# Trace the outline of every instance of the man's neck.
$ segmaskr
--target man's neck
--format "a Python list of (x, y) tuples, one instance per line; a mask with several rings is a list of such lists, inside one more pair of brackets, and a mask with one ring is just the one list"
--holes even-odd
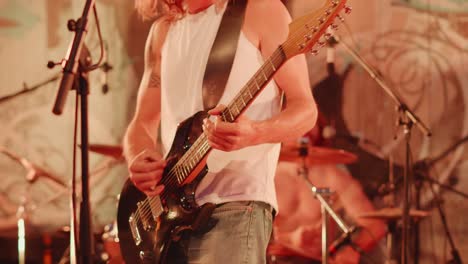
[(194, 14), (200, 12), (204, 10), (210, 6), (215, 3), (215, 0), (187, 0), (187, 5), (188, 11), (189, 13)]

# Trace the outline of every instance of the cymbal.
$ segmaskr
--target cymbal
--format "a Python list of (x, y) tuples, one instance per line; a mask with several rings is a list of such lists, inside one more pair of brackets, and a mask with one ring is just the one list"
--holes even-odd
[(117, 145), (94, 144), (89, 144), (89, 151), (97, 153), (102, 155), (111, 157), (117, 159), (122, 159), (123, 157), (123, 149), (121, 146)]
[(335, 149), (322, 147), (310, 146), (305, 146), (305, 150), (307, 151), (307, 155), (305, 157), (301, 157), (302, 147), (295, 145), (291, 146), (283, 145), (281, 149), (279, 160), (282, 161), (297, 162), (301, 162), (305, 159), (305, 160), (308, 165), (327, 164), (346, 164), (353, 163), (357, 161), (357, 156), (349, 152), (339, 149)]
[[(401, 218), (403, 214), (403, 212), (402, 208), (383, 208), (378, 210), (361, 214), (361, 215), (358, 216), (364, 218), (369, 218), (387, 220), (397, 220)], [(410, 209), (409, 213), (409, 217), (417, 219), (425, 217), (429, 215), (429, 212), (420, 210)]]

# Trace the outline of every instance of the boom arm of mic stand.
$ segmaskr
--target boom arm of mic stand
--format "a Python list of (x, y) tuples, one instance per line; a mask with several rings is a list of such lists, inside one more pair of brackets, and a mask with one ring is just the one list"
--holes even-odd
[(432, 134), (430, 130), (420, 119), (417, 115), (413, 113), (403, 101), (398, 93), (384, 82), (375, 69), (374, 69), (355, 51), (345, 43), (341, 41), (341, 39), (335, 35), (330, 38), (332, 38), (343, 47), (369, 74), (373, 80), (377, 82), (379, 85), (388, 95), (407, 117), (411, 120), (413, 124), (417, 125), (420, 130), (427, 136), (430, 137)]

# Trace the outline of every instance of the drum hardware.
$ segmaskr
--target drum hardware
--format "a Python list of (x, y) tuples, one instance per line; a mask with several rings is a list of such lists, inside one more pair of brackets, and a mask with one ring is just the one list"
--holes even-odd
[(468, 200), (468, 194), (460, 191), (447, 184), (443, 184), (429, 175), (429, 169), (449, 154), (457, 149), (461, 145), (468, 141), (468, 137), (467, 135), (450, 146), (444, 151), (434, 158), (430, 159), (426, 159), (419, 161), (414, 164), (413, 169), (415, 177), (415, 181), (419, 183), (417, 187), (420, 189), (422, 186), (423, 182), (427, 182), (432, 193), (434, 197), (435, 202), (447, 240), (449, 241), (450, 251), (453, 258), (446, 263), (451, 264), (461, 264), (462, 262), (459, 252), (455, 244), (450, 231), (446, 218), (445, 212), (441, 205), (443, 200), (440, 193), (436, 192), (434, 185), (449, 191), (462, 197)]
[(29, 183), (35, 182), (39, 177), (43, 177), (48, 179), (54, 182), (62, 187), (67, 187), (67, 185), (58, 177), (52, 174), (52, 173), (36, 164), (33, 163), (27, 159), (19, 156), (8, 150), (4, 148), (0, 147), (0, 153), (4, 154), (24, 167), (27, 171), (25, 178)]
[[(348, 164), (353, 163), (357, 161), (357, 156), (347, 151), (328, 148), (323, 147), (292, 145), (294, 146), (287, 145), (283, 145), (281, 149), (279, 160), (305, 164), (307, 166), (321, 164)], [(305, 156), (301, 156), (301, 151), (305, 151), (307, 155)]]
[(27, 212), (30, 190), (31, 185), (40, 177), (45, 177), (61, 187), (67, 188), (64, 182), (45, 169), (33, 163), (27, 159), (19, 156), (8, 150), (4, 148), (0, 147), (0, 153), (4, 154), (11, 159), (23, 166), (27, 171), (25, 178), (27, 182), (26, 188), (20, 199), (21, 201), (16, 214), (17, 220), (17, 227), (18, 249), (18, 259), (20, 264), (26, 263), (26, 224)]
[(121, 146), (117, 145), (96, 144), (89, 144), (89, 151), (92, 152), (106, 156), (112, 157), (113, 158), (117, 160), (120, 160), (124, 158), (123, 155), (123, 149)]
[(25, 83), (23, 83), (23, 89), (20, 91), (15, 93), (0, 97), (0, 103), (6, 102), (21, 95), (29, 93), (34, 91), (58, 80), (59, 76), (57, 73), (56, 75), (54, 75), (48, 79), (32, 86), (29, 86)]
[(401, 264), (405, 264), (408, 263), (409, 222), (409, 217), (410, 208), (409, 199), (410, 193), (411, 171), (410, 143), (411, 135), (411, 130), (415, 124), (421, 132), (429, 138), (432, 134), (430, 130), (412, 110), (408, 106), (397, 91), (391, 87), (387, 85), (377, 70), (371, 66), (353, 49), (345, 43), (338, 37), (335, 35), (330, 38), (333, 38), (368, 72), (370, 76), (384, 91), (392, 100), (397, 107), (399, 114), (399, 119), (398, 126), (402, 127), (403, 129), (405, 143), (406, 155), (403, 180), (403, 195), (402, 234), (401, 257)]
[[(330, 195), (331, 193), (329, 188), (318, 188), (308, 179), (308, 166), (310, 158), (309, 155), (308, 138), (301, 138), (300, 143), (300, 147), (295, 149), (298, 151), (298, 156), (302, 158), (301, 167), (299, 171), (299, 175), (302, 176), (317, 200), (321, 203), (322, 223), (322, 263), (327, 264), (328, 260), (329, 250), (327, 238), (328, 233), (327, 229), (328, 225), (327, 221), (329, 216), (331, 217), (343, 232), (342, 236), (330, 246), (330, 255), (334, 254), (337, 250), (346, 244), (351, 245), (354, 249), (360, 253), (365, 253), (359, 247), (351, 242), (351, 235), (358, 229), (355, 227), (349, 227), (337, 214), (328, 203), (326, 197)], [(327, 163), (334, 163), (337, 156), (327, 156), (329, 159)], [(326, 153), (346, 153), (346, 152), (337, 151), (333, 152), (328, 149)], [(350, 156), (346, 154), (339, 157), (346, 157), (347, 162)], [(326, 160), (323, 155), (318, 158), (322, 158), (322, 162)], [(331, 159), (330, 157), (334, 157), (335, 159)]]
[[(27, 219), (30, 212), (36, 210), (42, 206), (48, 204), (61, 197), (70, 190), (60, 177), (56, 176), (47, 169), (36, 164), (27, 159), (16, 154), (4, 148), (0, 147), (0, 152), (21, 165), (27, 170), (25, 177), (28, 183), (26, 189), (22, 195), (20, 205), (17, 210), (16, 216), (17, 220), (16, 224), (17, 228), (16, 234), (18, 243), (18, 255), (19, 263), (25, 263), (26, 255), (26, 237)], [(110, 263), (122, 263), (119, 251), (118, 241), (116, 234), (117, 231), (115, 223), (114, 226), (104, 230), (103, 238), (103, 243), (102, 250), (105, 252), (99, 256), (103, 262)], [(30, 187), (41, 177), (46, 179), (61, 187), (52, 196), (43, 201), (38, 204), (34, 204), (29, 202), (28, 194), (30, 193)], [(121, 163), (124, 159), (108, 159), (90, 173), (91, 184), (97, 180), (101, 174), (116, 165)], [(71, 232), (69, 225), (62, 230), (70, 233), (71, 239), (74, 234)], [(77, 258), (72, 257), (71, 263)], [(100, 147), (107, 145), (96, 145)], [(76, 251), (72, 249), (71, 254)], [(71, 243), (71, 247), (75, 244)], [(107, 255), (108, 259), (104, 259)], [(117, 155), (113, 155), (115, 158)], [(112, 148), (116, 149), (117, 147)]]
[[(442, 197), (434, 189), (434, 185), (456, 194), (466, 199), (468, 198), (468, 194), (454, 188), (450, 185), (441, 183), (429, 175), (429, 171), (436, 163), (444, 158), (449, 154), (454, 151), (460, 146), (468, 141), (468, 136), (465, 136), (447, 148), (438, 155), (433, 158), (428, 158), (415, 162), (412, 168), (417, 189), (416, 199), (419, 199), (419, 191), (422, 187), (423, 182), (427, 182), (433, 194), (441, 220), (442, 225), (451, 249), (452, 259), (447, 263), (462, 263), (460, 256), (452, 238), (446, 220), (445, 213), (441, 207)], [(391, 257), (392, 235), (396, 227), (396, 221), (404, 214), (400, 208), (395, 208), (395, 186), (401, 184), (399, 181), (395, 182), (393, 171), (392, 156), (389, 156), (390, 167), (389, 182), (380, 187), (379, 191), (389, 197), (388, 207), (375, 212), (363, 214), (359, 217), (375, 218), (387, 220), (389, 225), (389, 232), (387, 234), (387, 256)], [(418, 220), (429, 215), (427, 211), (417, 210), (420, 207), (418, 202), (416, 209), (410, 209), (409, 216), (414, 220)], [(418, 255), (415, 251), (415, 261), (418, 261)], [(419, 237), (416, 234), (415, 239), (418, 244)], [(390, 259), (386, 263), (394, 263), (394, 260)], [(415, 224), (417, 228), (418, 223)], [(416, 243), (416, 250), (418, 246)]]
[[(386, 207), (388, 208), (383, 208), (375, 211), (361, 214), (359, 217), (364, 218), (369, 218), (385, 220), (390, 221), (395, 221), (402, 218), (403, 212), (401, 208), (391, 207)], [(409, 213), (410, 217), (413, 219), (417, 220), (428, 216), (430, 214), (426, 211), (413, 209), (411, 209)]]

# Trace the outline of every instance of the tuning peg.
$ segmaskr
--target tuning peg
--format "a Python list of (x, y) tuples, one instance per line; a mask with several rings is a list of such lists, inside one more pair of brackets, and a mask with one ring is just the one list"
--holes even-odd
[(314, 56), (318, 55), (319, 51), (317, 50), (312, 50), (311, 49), (310, 54)]
[(329, 26), (330, 28), (330, 29), (334, 30), (338, 28), (338, 25), (333, 23)]
[(345, 14), (350, 14), (352, 11), (352, 7), (347, 5), (346, 7), (345, 5), (344, 11), (345, 9)]
[(318, 41), (317, 44), (319, 47), (322, 47), (326, 44), (325, 41)]
[(325, 18), (323, 17), (322, 17), (318, 19), (319, 23), (322, 24), (325, 22)]
[(330, 33), (325, 33), (324, 36), (325, 40), (329, 40), (332, 36), (332, 34)]
[(335, 8), (339, 3), (339, 1), (332, 1), (332, 4)]

